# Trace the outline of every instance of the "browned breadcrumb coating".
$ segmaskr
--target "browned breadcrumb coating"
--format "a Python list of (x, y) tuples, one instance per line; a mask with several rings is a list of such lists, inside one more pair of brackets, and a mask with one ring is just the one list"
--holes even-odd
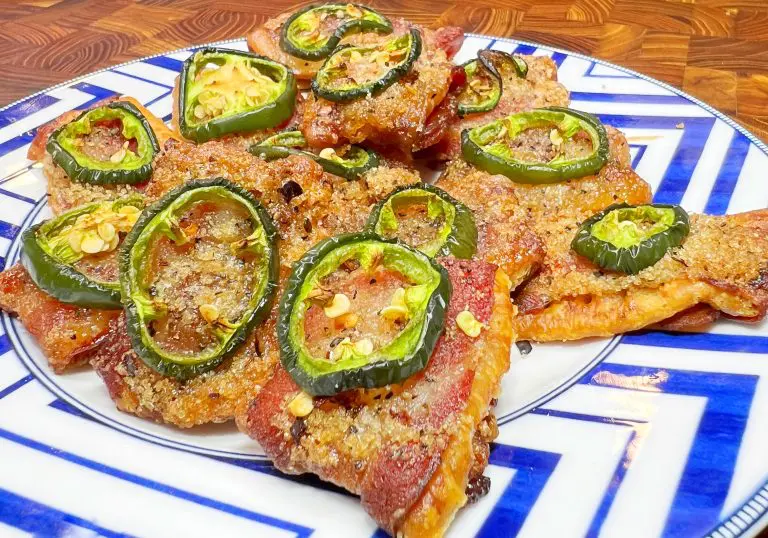
[[(364, 224), (371, 206), (397, 186), (418, 181), (418, 176), (408, 170), (383, 166), (369, 172), (358, 181), (349, 181), (325, 172), (319, 164), (304, 156), (291, 156), (285, 159), (266, 161), (245, 151), (238, 142), (229, 139), (225, 141), (214, 141), (198, 145), (174, 142), (156, 161), (154, 175), (145, 192), (150, 201), (160, 197), (172, 188), (194, 179), (222, 177), (252, 192), (266, 207), (278, 228), (281, 239), (288, 240), (280, 243), (280, 262), (287, 267), (313, 245), (324, 238), (344, 232), (360, 230)], [(301, 194), (292, 197), (287, 195), (289, 182), (296, 185), (291, 187)]]
[[(76, 110), (66, 112), (52, 121), (38, 128), (34, 139), (28, 151), (28, 158), (43, 163), (43, 173), (47, 180), (48, 203), (53, 213), (57, 215), (84, 204), (97, 201), (112, 200), (143, 190), (143, 185), (94, 185), (87, 183), (71, 181), (64, 170), (53, 162), (45, 147), (52, 132), (61, 126), (77, 118), (83, 112)], [(161, 148), (169, 139), (178, 138), (163, 122), (132, 97), (123, 96), (118, 98), (109, 98), (95, 104), (92, 108), (96, 108), (115, 101), (123, 101), (131, 103), (144, 115), (154, 132)]]
[(465, 162), (457, 160), (450, 163), (436, 185), (467, 206), (472, 210), (478, 230), (477, 257), (498, 265), (510, 278), (514, 289), (537, 270), (544, 257), (544, 251), (542, 243), (529, 226), (528, 212), (522, 207), (514, 193), (514, 184), (504, 176), (484, 174)]
[(425, 42), (421, 55), (409, 73), (379, 94), (358, 99), (345, 103), (336, 103), (310, 95), (306, 105), (302, 129), (310, 145), (320, 147), (337, 145), (345, 142), (358, 143), (368, 140), (383, 146), (390, 145), (409, 151), (416, 145), (430, 114), (445, 97), (450, 85), (452, 64), (443, 49), (431, 47)]
[(144, 364), (132, 349), (125, 325), (125, 316), (121, 315), (113, 324), (105, 342), (91, 360), (91, 364), (104, 381), (111, 396), (120, 410), (160, 422), (170, 423), (182, 428), (187, 428), (203, 424), (225, 422), (232, 419), (238, 406), (245, 404), (270, 377), (277, 358), (275, 338), (271, 336), (275, 331), (274, 322), (269, 322), (258, 328), (235, 354), (213, 370), (195, 377), (183, 383), (160, 374)]
[[(544, 244), (546, 256), (540, 272), (515, 295), (519, 311), (513, 323), (519, 338), (542, 341), (575, 339), (593, 336), (606, 336), (642, 328), (665, 320), (704, 303), (731, 316), (749, 319), (763, 317), (766, 307), (765, 274), (767, 270), (768, 246), (765, 211), (725, 217), (691, 215), (691, 232), (681, 247), (672, 250), (660, 261), (636, 275), (626, 275), (603, 270), (571, 250), (570, 244), (580, 224), (589, 217), (614, 203), (642, 204), (651, 202), (651, 188), (629, 168), (629, 152), (623, 135), (614, 129), (608, 128), (612, 159), (597, 175), (550, 185), (515, 185), (515, 195), (531, 219), (531, 226)], [(698, 310), (680, 316), (665, 326), (669, 329), (700, 325), (717, 316)]]
[[(373, 204), (397, 186), (415, 182), (419, 176), (402, 168), (378, 167), (357, 181), (350, 181), (328, 174), (314, 161), (305, 157), (295, 156), (268, 162), (247, 152), (239, 141), (230, 138), (197, 145), (173, 141), (156, 161), (154, 175), (145, 192), (150, 201), (156, 200), (173, 188), (195, 179), (223, 177), (250, 191), (262, 201), (279, 230), (279, 253), (282, 277), (287, 276), (293, 263), (318, 241), (329, 236), (361, 229)], [(222, 422), (232, 418), (236, 408), (247, 403), (271, 376), (279, 355), (276, 340), (276, 305), (267, 321), (259, 326), (233, 357), (212, 371), (185, 382), (163, 376), (146, 366), (131, 350), (123, 322), (114, 328), (109, 336), (110, 344), (103, 347), (91, 363), (107, 384), (111, 395), (121, 410), (158, 421), (186, 427), (212, 422)]]
[(43, 159), (43, 172), (47, 179), (48, 203), (54, 215), (58, 215), (84, 204), (100, 201), (114, 200), (141, 191), (141, 187), (129, 185), (96, 185), (71, 181), (64, 170), (52, 161), (50, 154), (46, 153)]
[(462, 130), (484, 124), (509, 115), (528, 110), (552, 106), (566, 107), (570, 104), (569, 92), (557, 79), (557, 67), (551, 57), (520, 55), (528, 65), (528, 72), (525, 78), (516, 76), (513, 70), (505, 70), (502, 95), (496, 107), (488, 112), (469, 114), (461, 118), (457, 118), (447, 129), (441, 141), (429, 150), (430, 154), (441, 159), (458, 158), (461, 154), (461, 134)]

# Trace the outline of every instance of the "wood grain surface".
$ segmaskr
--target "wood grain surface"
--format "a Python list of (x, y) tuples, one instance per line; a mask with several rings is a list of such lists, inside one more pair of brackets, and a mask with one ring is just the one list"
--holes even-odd
[[(605, 59), (667, 82), (707, 102), (768, 141), (768, 0), (464, 0), (452, 3), (429, 0), (375, 0), (369, 3), (389, 15), (399, 15), (425, 25), (459, 25), (467, 31), (532, 40)], [(0, 106), (51, 85), (117, 63), (194, 44), (242, 36), (269, 17), (300, 5), (286, 0), (263, 2), (248, 0), (4, 0), (0, 2), (0, 66), (4, 75), (0, 90)]]

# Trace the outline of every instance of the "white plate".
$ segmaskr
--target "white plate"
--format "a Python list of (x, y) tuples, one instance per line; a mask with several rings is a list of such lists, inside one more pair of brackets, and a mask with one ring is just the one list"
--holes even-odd
[[(567, 344), (539, 344), (525, 358), (513, 351), (514, 366), (505, 379), (497, 413), (501, 427), (487, 473), (492, 479), (492, 491), (480, 502), (463, 511), (451, 529), (450, 536), (619, 536), (623, 538), (663, 536), (752, 536), (768, 510), (768, 323), (750, 327), (725, 321), (706, 334), (673, 335), (653, 332)], [(76, 535), (219, 536), (370, 536), (378, 531), (354, 498), (316, 480), (283, 476), (271, 467), (258, 447), (229, 424), (182, 431), (117, 412), (101, 381), (89, 370), (56, 377), (23, 327), (3, 314), (0, 346), (0, 534)], [(766, 207), (768, 200), (768, 148), (732, 121), (702, 103), (662, 83), (605, 62), (528, 43), (469, 35), (457, 58), (459, 63), (484, 47), (551, 56), (559, 66), (559, 78), (571, 92), (572, 107), (595, 113), (627, 134), (636, 171), (653, 186), (656, 202), (681, 203), (688, 211), (721, 214)], [(158, 116), (170, 121), (172, 83), (188, 51), (179, 51), (113, 67), (42, 92), (0, 110), (0, 267), (17, 261), (19, 231), (47, 216), (43, 173), (24, 158), (35, 128), (68, 110), (81, 108), (118, 92), (134, 96)], [(245, 50), (244, 39), (223, 46)]]

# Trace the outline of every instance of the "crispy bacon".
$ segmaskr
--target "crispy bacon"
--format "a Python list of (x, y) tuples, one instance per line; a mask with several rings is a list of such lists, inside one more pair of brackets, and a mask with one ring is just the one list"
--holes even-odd
[(422, 148), (430, 147), (427, 153), (432, 157), (445, 160), (459, 157), (461, 153), (461, 144), (460, 137), (462, 130), (486, 123), (499, 118), (522, 111), (549, 106), (569, 106), (569, 94), (566, 88), (557, 81), (557, 67), (549, 57), (521, 56), (528, 64), (529, 70), (526, 78), (519, 78), (512, 73), (503, 80), (503, 91), (498, 105), (490, 112), (471, 114), (460, 118), (456, 109), (456, 97), (451, 104), (447, 98), (434, 114), (434, 121), (441, 120), (431, 129), (443, 136), (432, 135), (431, 144), (422, 144)]
[[(282, 63), (290, 67), (301, 84), (306, 84), (314, 77), (324, 60), (310, 61), (287, 54), (280, 46), (280, 36), (281, 28), (292, 12), (287, 12), (267, 20), (263, 25), (250, 32), (247, 37), (248, 46), (251, 51), (266, 56)], [(460, 50), (465, 35), (460, 27), (440, 27), (435, 30), (421, 28), (426, 46), (444, 51), (449, 60)], [(386, 35), (373, 32), (347, 35), (341, 42), (361, 45), (377, 42), (389, 37)], [(401, 18), (391, 19), (394, 34), (401, 34), (416, 26)]]
[[(423, 131), (429, 117), (447, 95), (451, 79), (452, 64), (449, 59), (457, 43), (455, 29), (428, 30), (400, 20), (393, 21), (395, 34), (404, 33), (413, 27), (419, 29), (423, 37), (423, 52), (408, 74), (377, 95), (359, 99), (346, 103), (335, 103), (309, 95), (302, 124), (302, 129), (310, 145), (320, 147), (369, 141), (381, 146), (394, 146), (406, 152), (425, 147), (426, 139), (421, 140)], [(350, 40), (372, 40), (391, 39), (391, 37), (374, 34), (359, 34)]]
[[(240, 428), (258, 441), (279, 469), (289, 473), (312, 472), (361, 496), (363, 506), (379, 524), (394, 535), (400, 532), (408, 536), (441, 534), (464, 503), (470, 474), (483, 459), (472, 445), (487, 443), (491, 436), (481, 437), (473, 443), (475, 433), (487, 415), (490, 402), (496, 393), (501, 375), (508, 369), (511, 307), (507, 297), (509, 282), (495, 266), (484, 262), (447, 259), (441, 261), (446, 266), (454, 288), (446, 318), (446, 328), (426, 369), (400, 385), (378, 389), (353, 391), (330, 398), (317, 398), (313, 412), (304, 419), (295, 419), (285, 408), (300, 389), (279, 365), (274, 377), (254, 399), (245, 415), (237, 418)], [(457, 328), (455, 316), (466, 307), (488, 328), (478, 338), (472, 339)]]
[(162, 376), (144, 364), (133, 350), (127, 333), (125, 316), (121, 315), (111, 323), (109, 332), (103, 343), (91, 358), (90, 363), (105, 383), (110, 395), (120, 410), (159, 422), (166, 422), (186, 429), (200, 424), (230, 421), (238, 406), (243, 406), (271, 376), (275, 361), (274, 340), (269, 335), (274, 332), (274, 324), (270, 322), (260, 328), (240, 349), (235, 355), (213, 370), (185, 382)]
[[(179, 185), (197, 178), (223, 177), (254, 193), (262, 202), (278, 228), (281, 271), (284, 278), (294, 262), (315, 243), (328, 236), (361, 229), (370, 210), (370, 205), (388, 194), (395, 186), (416, 182), (416, 175), (402, 168), (380, 167), (354, 182), (328, 174), (313, 160), (298, 156), (267, 162), (248, 153), (240, 140), (230, 138), (197, 145), (171, 140), (155, 163), (155, 173), (144, 194), (152, 202)], [(275, 340), (276, 313), (274, 312), (235, 356), (212, 371), (184, 383), (160, 375), (145, 365), (132, 351), (123, 319), (111, 329), (108, 342), (90, 362), (103, 379), (118, 409), (144, 417), (185, 427), (231, 419), (237, 407), (246, 403), (271, 376), (278, 355)], [(297, 194), (286, 198), (284, 188), (288, 183)]]
[(466, 82), (466, 75), (464, 69), (460, 66), (455, 66), (451, 72), (451, 81), (449, 91), (446, 97), (433, 111), (428, 118), (423, 131), (414, 145), (413, 151), (420, 151), (433, 146), (443, 140), (449, 130), (459, 121), (458, 110), (458, 98), (463, 86)]
[(639, 329), (659, 323), (665, 330), (699, 330), (716, 319), (718, 311), (730, 317), (747, 321), (756, 321), (763, 318), (768, 310), (768, 285), (763, 275), (768, 273), (768, 209), (721, 217), (691, 214), (691, 231), (681, 247), (670, 252), (656, 264), (634, 276), (608, 273), (564, 248), (553, 247), (543, 271), (524, 288), (520, 300), (520, 314), (514, 322), (521, 338), (536, 340), (569, 340), (593, 336), (606, 336)]
[(60, 373), (85, 363), (107, 334), (110, 322), (118, 316), (119, 311), (89, 309), (63, 303), (48, 295), (37, 287), (21, 265), (17, 264), (0, 274), (0, 309), (17, 316), (30, 334), (35, 338), (54, 371)]
[(528, 212), (522, 208), (515, 194), (515, 185), (504, 176), (480, 173), (463, 161), (455, 161), (450, 163), (436, 185), (472, 209), (478, 231), (477, 250), (476, 257), (497, 265), (511, 278), (513, 289), (523, 283), (539, 268), (545, 257), (543, 242), (532, 230)]

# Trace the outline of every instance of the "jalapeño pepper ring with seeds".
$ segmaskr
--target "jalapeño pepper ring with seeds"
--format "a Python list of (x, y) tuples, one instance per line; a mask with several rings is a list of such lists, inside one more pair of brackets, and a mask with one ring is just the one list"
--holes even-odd
[(525, 78), (528, 71), (527, 63), (521, 58), (502, 51), (486, 49), (478, 52), (477, 58), (464, 63), (463, 67), (466, 77), (466, 82), (458, 98), (457, 110), (460, 117), (474, 113), (488, 112), (497, 107), (503, 91), (503, 78), (502, 74), (506, 75), (509, 70), (513, 70), (518, 77)]
[(183, 137), (199, 143), (231, 133), (246, 133), (274, 127), (287, 120), (294, 114), (297, 90), (294, 75), (286, 66), (265, 57), (245, 52), (207, 47), (197, 51), (184, 62), (179, 79), (177, 115), (180, 133)]
[(347, 146), (341, 155), (333, 148), (325, 148), (316, 153), (309, 151), (306, 140), (300, 131), (285, 131), (272, 136), (250, 147), (249, 152), (254, 155), (269, 160), (284, 158), (292, 154), (305, 156), (314, 160), (327, 172), (349, 180), (356, 180), (366, 172), (379, 166), (380, 160), (377, 153), (357, 145)]
[(407, 74), (421, 54), (422, 48), (421, 36), (418, 30), (412, 29), (407, 33), (393, 38), (383, 43), (372, 46), (359, 46), (343, 45), (335, 49), (319, 69), (311, 85), (314, 94), (330, 101), (345, 102), (380, 93)]
[[(516, 182), (538, 184), (559, 182), (597, 173), (608, 161), (610, 148), (605, 128), (596, 117), (590, 114), (561, 107), (550, 107), (514, 114), (462, 132), (462, 153), (466, 161), (491, 174), (501, 174)], [(545, 140), (543, 148), (540, 140), (534, 139), (538, 135)]]
[(126, 239), (120, 255), (120, 281), (129, 334), (133, 349), (146, 364), (162, 374), (180, 379), (186, 379), (212, 369), (232, 353), (268, 313), (275, 291), (278, 272), (276, 230), (266, 210), (251, 194), (223, 179), (192, 181), (170, 192), (146, 209)]
[(72, 181), (93, 184), (134, 184), (146, 181), (152, 173), (152, 161), (160, 148), (155, 134), (146, 118), (131, 102), (115, 101), (84, 112), (75, 119), (55, 130), (49, 137), (46, 148), (54, 163), (61, 167)]
[(424, 368), (444, 327), (445, 312), (451, 293), (451, 284), (444, 268), (422, 253), (395, 240), (385, 240), (370, 231), (333, 237), (317, 244), (295, 265), (281, 300), (277, 327), (282, 365), (298, 384), (311, 395), (331, 395), (356, 388), (372, 388), (400, 382)]
[(98, 202), (78, 207), (59, 216), (28, 228), (22, 235), (21, 263), (37, 286), (60, 301), (85, 307), (105, 309), (121, 309), (120, 287), (117, 266), (117, 249), (122, 237), (129, 232), (138, 219), (144, 204), (141, 196), (133, 195), (116, 201)]
[(329, 55), (344, 36), (351, 33), (369, 31), (381, 33), (391, 33), (392, 25), (388, 19), (374, 10), (365, 6), (347, 3), (328, 3), (320, 5), (310, 5), (291, 15), (282, 26), (280, 37), (280, 47), (289, 54), (307, 60), (319, 60)]
[(690, 230), (689, 219), (684, 209), (678, 205), (652, 204), (634, 206), (626, 204), (614, 204), (586, 220), (580, 227), (571, 244), (572, 249), (602, 268), (627, 274), (636, 274), (660, 261), (670, 249), (681, 245)]
[(458, 258), (470, 259), (477, 250), (477, 229), (472, 211), (463, 204), (438, 187), (424, 183), (418, 183), (397, 188), (375, 206), (367, 222), (367, 228), (385, 238), (395, 237), (431, 257), (452, 255)]

